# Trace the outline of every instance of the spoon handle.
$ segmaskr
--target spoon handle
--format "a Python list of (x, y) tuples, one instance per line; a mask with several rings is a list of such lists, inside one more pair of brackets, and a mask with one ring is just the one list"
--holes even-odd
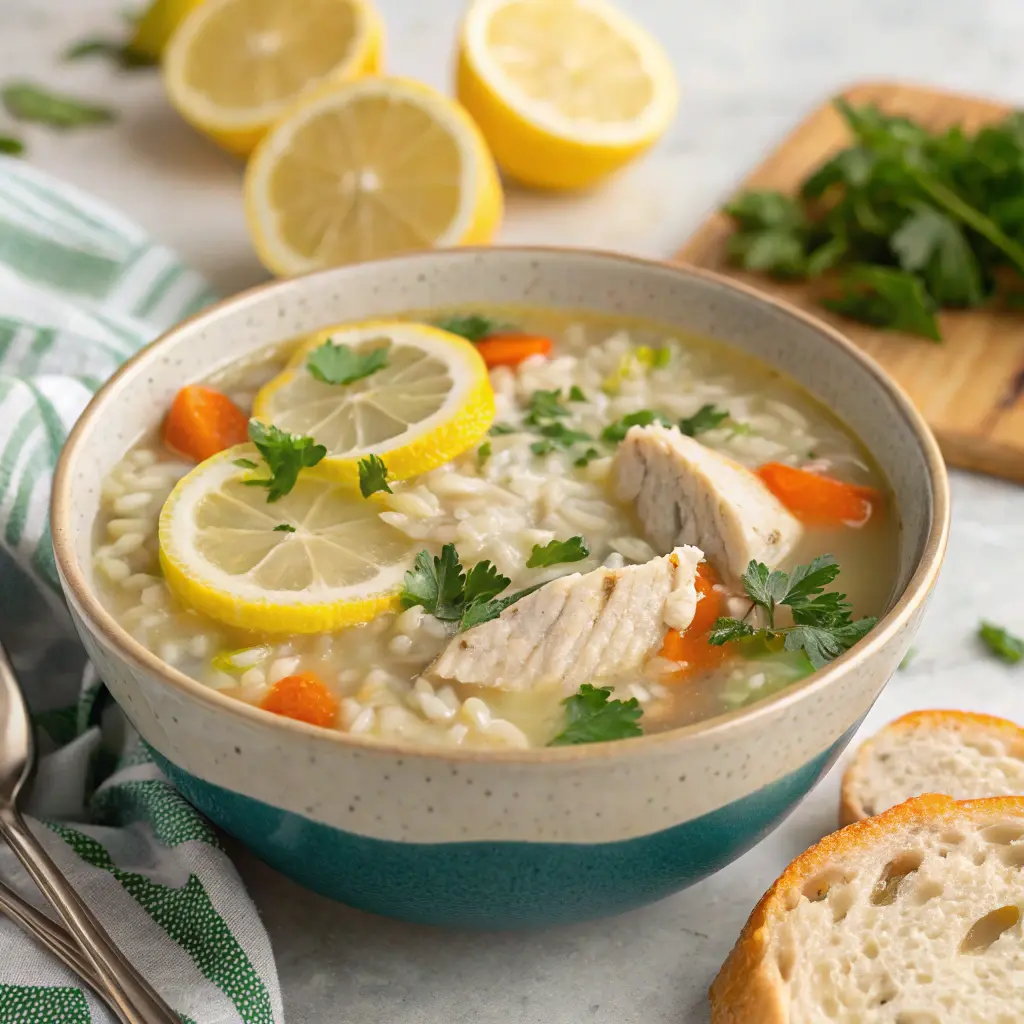
[(106, 1004), (113, 1012), (117, 1010), (87, 959), (62, 928), (0, 881), (0, 911), (44, 946), (73, 972), (80, 976)]
[(78, 895), (27, 826), (16, 808), (0, 806), (0, 832), (41, 891), (60, 916), (71, 935), (76, 939), (124, 1024), (180, 1024), (179, 1018), (118, 950), (102, 926)]

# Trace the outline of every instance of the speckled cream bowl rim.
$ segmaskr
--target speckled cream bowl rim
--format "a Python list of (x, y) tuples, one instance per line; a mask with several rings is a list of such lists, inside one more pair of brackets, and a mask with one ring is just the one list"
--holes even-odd
[[(215, 691), (159, 659), (118, 624), (86, 581), (72, 540), (71, 511), (74, 497), (71, 493), (72, 463), (87, 453), (79, 451), (79, 441), (88, 423), (106, 413), (106, 399), (116, 382), (140, 364), (152, 360), (179, 332), (228, 307), (244, 307), (248, 300), (271, 290), (287, 291), (298, 283), (318, 279), (328, 280), (346, 268), (334, 268), (291, 279), (266, 282), (216, 303), (171, 328), (123, 364), (96, 394), (72, 429), (57, 462), (51, 501), (51, 527), (57, 568), (92, 629), (101, 631), (114, 651), (133, 669), (146, 671), (201, 704), (265, 724), (270, 718), (278, 728), (322, 739), (328, 736), (341, 745), (367, 748), (397, 756), (414, 755), (443, 762), (488, 761), (514, 764), (579, 761), (610, 756), (642, 756), (656, 746), (681, 743), (696, 735), (727, 739), (732, 726), (749, 723), (835, 684), (850, 671), (873, 658), (908, 622), (934, 586), (944, 555), (949, 530), (950, 498), (945, 464), (935, 438), (905, 392), (871, 359), (834, 327), (784, 301), (721, 275), (701, 268), (598, 250), (550, 246), (506, 246), (498, 247), (462, 247), (453, 252), (501, 259), (503, 252), (548, 259), (559, 256), (617, 262), (690, 276), (764, 305), (818, 332), (825, 343), (843, 350), (848, 357), (860, 363), (909, 426), (924, 457), (930, 484), (931, 521), (917, 564), (901, 595), (864, 640), (812, 676), (748, 707), (736, 709), (693, 724), (631, 739), (572, 746), (511, 751), (452, 748), (392, 742), (326, 729), (276, 715)], [(396, 261), (450, 256), (453, 250), (439, 250), (358, 264), (361, 268), (386, 267)]]

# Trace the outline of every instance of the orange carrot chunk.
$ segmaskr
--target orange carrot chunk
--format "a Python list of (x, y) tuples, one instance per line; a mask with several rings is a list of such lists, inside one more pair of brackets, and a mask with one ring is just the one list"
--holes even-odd
[(181, 454), (200, 462), (229, 447), (245, 442), (248, 437), (248, 417), (225, 394), (209, 387), (192, 385), (182, 388), (176, 395), (163, 426), (163, 440), (166, 445)]
[(319, 677), (314, 672), (301, 672), (281, 679), (272, 686), (261, 702), (260, 707), (275, 714), (327, 728), (333, 727), (339, 708), (338, 700)]
[(768, 488), (795, 517), (807, 525), (860, 527), (868, 522), (876, 505), (882, 502), (881, 493), (873, 488), (845, 482), (806, 470), (773, 462), (762, 465), (756, 472)]
[(501, 366), (515, 367), (529, 357), (535, 355), (549, 356), (553, 346), (551, 340), (547, 337), (522, 333), (499, 333), (487, 336), (475, 346), (489, 369)]

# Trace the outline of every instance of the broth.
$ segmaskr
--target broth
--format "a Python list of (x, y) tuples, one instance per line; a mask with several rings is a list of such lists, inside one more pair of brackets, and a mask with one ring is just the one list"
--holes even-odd
[[(785, 570), (827, 552), (835, 555), (842, 571), (834, 586), (847, 595), (856, 616), (881, 615), (891, 600), (899, 530), (886, 483), (857, 438), (797, 384), (743, 352), (650, 323), (538, 310), (488, 309), (486, 314), (555, 340), (552, 356), (489, 372), (498, 412), (484, 451), (477, 445), (442, 466), (393, 485), (379, 517), (410, 542), (410, 550), (439, 554), (443, 544), (454, 543), (465, 566), (489, 559), (517, 591), (570, 573), (640, 564), (666, 552), (651, 548), (634, 508), (615, 500), (607, 486), (614, 448), (598, 439), (607, 425), (639, 410), (655, 410), (676, 422), (711, 404), (729, 415), (698, 440), (752, 469), (770, 461), (789, 464), (876, 489), (885, 496), (864, 526), (806, 526), (800, 541), (779, 567)], [(549, 685), (518, 691), (432, 680), (426, 670), (450, 640), (451, 628), (418, 606), (380, 615), (365, 624), (318, 635), (264, 635), (229, 627), (188, 607), (166, 586), (158, 559), (157, 518), (168, 493), (192, 465), (165, 447), (155, 432), (135, 447), (107, 478), (96, 533), (96, 570), (102, 599), (125, 629), (167, 663), (232, 697), (258, 705), (278, 680), (299, 672), (314, 671), (340, 702), (335, 728), (383, 739), (489, 748), (545, 746), (565, 722), (564, 691)], [(738, 655), (730, 644), (728, 656), (716, 667), (678, 679), (656, 658), (641, 672), (594, 682), (612, 687), (616, 699), (638, 699), (645, 733), (679, 727), (761, 699), (809, 673), (807, 662), (789, 652)], [(208, 380), (248, 413), (257, 390), (281, 371), (297, 342), (258, 354)], [(524, 423), (536, 392), (558, 390), (565, 410), (557, 422), (592, 439), (560, 447)], [(525, 566), (534, 543), (584, 536), (590, 553), (581, 561), (539, 568)], [(437, 312), (406, 319), (437, 320)]]

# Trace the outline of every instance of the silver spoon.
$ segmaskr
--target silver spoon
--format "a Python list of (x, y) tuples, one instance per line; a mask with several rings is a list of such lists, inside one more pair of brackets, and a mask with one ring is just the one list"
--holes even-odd
[(5, 650), (0, 643), (0, 833), (44, 895), (54, 907), (108, 994), (113, 1008), (124, 1024), (180, 1024), (179, 1018), (119, 951), (99, 922), (78, 895), (28, 828), (17, 807), (17, 798), (33, 766), (35, 754), (32, 729), (27, 708)]
[(20, 927), (32, 935), (71, 970), (83, 979), (114, 1013), (117, 1009), (79, 947), (72, 940), (65, 930), (0, 881), (0, 910)]

